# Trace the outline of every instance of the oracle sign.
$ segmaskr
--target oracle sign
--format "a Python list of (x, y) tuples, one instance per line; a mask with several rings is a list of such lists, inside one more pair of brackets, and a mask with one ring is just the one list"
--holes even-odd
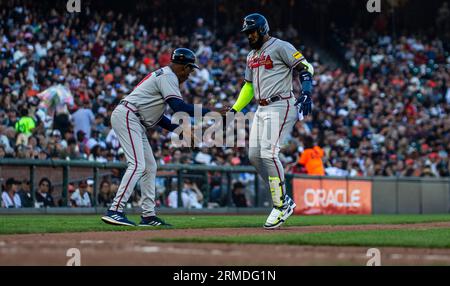
[(297, 206), (294, 213), (306, 215), (313, 214), (371, 214), (372, 210), (371, 190), (372, 186), (370, 181), (358, 181), (334, 180), (323, 178), (325, 179), (293, 179), (293, 196)]
[(306, 189), (304, 193), (304, 202), (307, 207), (314, 207), (318, 206), (325, 207), (333, 206), (334, 205), (340, 207), (360, 207), (360, 197), (361, 191), (357, 189), (350, 191), (350, 198), (347, 198), (348, 191), (344, 189), (330, 190), (318, 189), (314, 189)]

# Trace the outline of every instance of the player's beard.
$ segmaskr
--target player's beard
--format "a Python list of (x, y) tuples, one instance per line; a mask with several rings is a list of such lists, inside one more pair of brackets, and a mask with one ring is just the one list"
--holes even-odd
[(249, 44), (251, 48), (255, 50), (259, 50), (262, 46), (264, 44), (264, 40), (262, 36), (260, 35), (259, 34), (257, 41), (254, 43), (252, 44), (249, 40)]

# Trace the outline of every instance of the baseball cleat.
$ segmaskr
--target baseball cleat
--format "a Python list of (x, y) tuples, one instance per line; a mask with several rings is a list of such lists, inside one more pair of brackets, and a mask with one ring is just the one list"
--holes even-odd
[(172, 225), (167, 223), (161, 219), (156, 216), (142, 217), (141, 215), (141, 221), (139, 224), (139, 226), (146, 227), (150, 226), (151, 227), (159, 226), (172, 227)]
[(287, 207), (281, 209), (279, 208), (273, 208), (272, 211), (267, 219), (265, 225), (264, 223), (264, 228), (267, 229), (274, 229), (280, 226), (292, 215), (294, 210), (296, 206), (295, 202), (288, 196), (286, 196)]
[(127, 219), (127, 218), (124, 213), (121, 212), (108, 210), (108, 211), (105, 216), (104, 216), (101, 218), (103, 222), (114, 225), (127, 226), (135, 226), (137, 225), (133, 222)]

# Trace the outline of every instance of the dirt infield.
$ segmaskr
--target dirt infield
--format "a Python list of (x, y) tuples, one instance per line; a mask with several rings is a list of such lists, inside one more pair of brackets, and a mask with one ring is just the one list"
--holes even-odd
[[(272, 231), (256, 228), (186, 229), (153, 230), (143, 231), (94, 232), (49, 234), (6, 235), (0, 236), (0, 265), (65, 265), (70, 258), (66, 255), (69, 248), (78, 248), (81, 253), (81, 265), (243, 265), (294, 265), (366, 265), (369, 258), (366, 254), (369, 247), (353, 247), (265, 245), (171, 243), (161, 243), (149, 242), (148, 238), (165, 238), (201, 236), (230, 236), (260, 234), (266, 234), (272, 232), (303, 233), (364, 230), (449, 228), (450, 222), (434, 223), (387, 225), (318, 226), (298, 227), (287, 227)], [(380, 247), (382, 265), (450, 265), (450, 249), (428, 249)]]

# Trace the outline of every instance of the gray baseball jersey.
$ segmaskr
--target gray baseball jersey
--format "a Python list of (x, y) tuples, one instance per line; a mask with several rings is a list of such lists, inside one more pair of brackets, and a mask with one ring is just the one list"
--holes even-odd
[(305, 59), (301, 53), (291, 44), (276, 38), (272, 37), (258, 50), (253, 50), (248, 54), (245, 75), (245, 80), (253, 83), (255, 97), (257, 100), (270, 98), (275, 95), (290, 96), (293, 89), (292, 82), (292, 71), (295, 66)]
[(129, 95), (123, 99), (136, 107), (144, 122), (147, 127), (154, 126), (162, 117), (166, 108), (166, 100), (174, 97), (182, 99), (179, 87), (179, 83), (178, 79), (171, 69), (171, 68), (167, 66), (151, 73), (144, 78)]

